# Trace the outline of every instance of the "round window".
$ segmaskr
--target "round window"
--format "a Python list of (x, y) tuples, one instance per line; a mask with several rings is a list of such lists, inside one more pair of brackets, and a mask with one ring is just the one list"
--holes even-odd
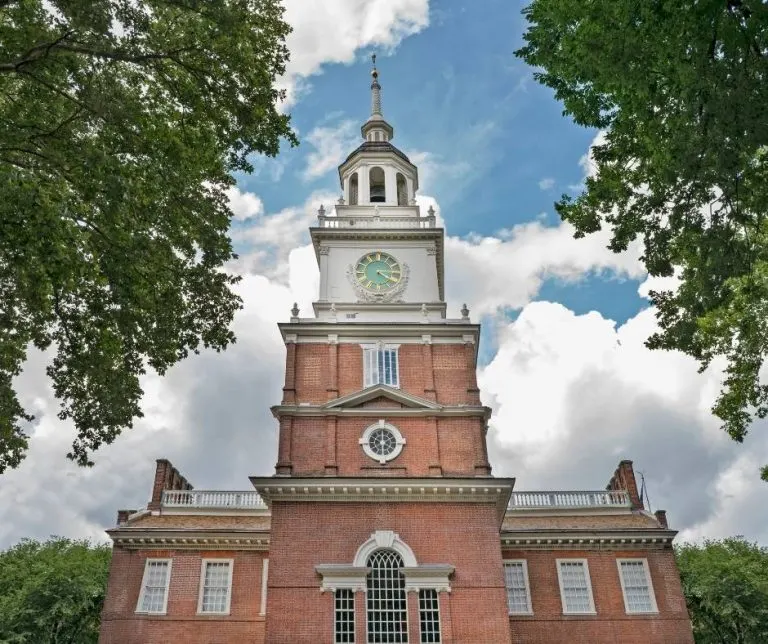
[(387, 427), (381, 427), (374, 430), (371, 434), (368, 440), (368, 444), (372, 452), (378, 456), (388, 456), (396, 449), (397, 445), (396, 439), (393, 433)]
[(368, 427), (364, 432), (359, 442), (367, 456), (383, 464), (397, 457), (402, 450), (405, 441), (398, 429), (394, 426), (385, 422), (384, 420), (380, 420), (379, 422)]

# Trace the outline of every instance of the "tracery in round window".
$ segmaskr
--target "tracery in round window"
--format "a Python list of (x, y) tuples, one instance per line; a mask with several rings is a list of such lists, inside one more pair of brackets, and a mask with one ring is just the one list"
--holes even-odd
[(400, 453), (406, 441), (396, 427), (386, 422), (382, 419), (375, 424), (368, 427), (364, 432), (359, 442), (367, 456), (383, 464), (397, 457)]
[(371, 450), (378, 456), (389, 456), (397, 447), (397, 443), (396, 438), (392, 432), (386, 427), (377, 427), (371, 434), (368, 440), (368, 444)]

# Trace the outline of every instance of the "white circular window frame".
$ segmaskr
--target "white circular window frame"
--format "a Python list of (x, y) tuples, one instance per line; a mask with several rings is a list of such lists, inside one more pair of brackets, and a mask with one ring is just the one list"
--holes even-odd
[[(366, 428), (359, 442), (367, 456), (381, 464), (384, 464), (396, 458), (401, 453), (406, 441), (398, 429), (398, 428), (381, 418), (378, 422)], [(377, 454), (370, 448), (369, 441), (371, 435), (376, 429), (385, 428), (391, 432), (395, 438), (396, 444), (395, 449), (390, 453), (386, 455), (381, 455)]]

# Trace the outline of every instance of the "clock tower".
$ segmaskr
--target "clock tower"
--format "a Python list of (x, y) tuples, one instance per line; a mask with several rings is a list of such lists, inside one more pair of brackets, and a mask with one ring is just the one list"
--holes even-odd
[(622, 460), (604, 490), (513, 491), (514, 479), (492, 477), (486, 449), (486, 430), (491, 410), (481, 404), (475, 373), (480, 329), (463, 306), (459, 318), (447, 318), (443, 274), (443, 235), (432, 210), (422, 213), (416, 199), (419, 171), (392, 143), (394, 131), (382, 114), (380, 85), (374, 59), (371, 114), (362, 127), (362, 142), (338, 168), (343, 193), (333, 215), (320, 208), (317, 224), (310, 231), (321, 276), (318, 298), (305, 316), (294, 306), (289, 321), (278, 325), (287, 351), (282, 399), (272, 409), (280, 437), (274, 475), (250, 477), (251, 490), (197, 490), (167, 459), (158, 459), (150, 501), (144, 509), (118, 511), (117, 526), (108, 532), (114, 544), (99, 643), (104, 644), (226, 643), (279, 644), (503, 644), (581, 642), (613, 644), (693, 644), (693, 640), (665, 511), (647, 512), (630, 460)]
[(313, 306), (319, 320), (395, 321), (437, 321), (445, 318), (443, 267), (443, 231), (436, 227), (436, 218), (432, 207), (423, 217), (415, 198), (418, 187), (418, 171), (405, 154), (391, 144), (395, 129), (383, 118), (381, 107), (381, 91), (375, 66), (372, 72), (372, 116), (361, 126), (362, 142), (338, 168), (342, 195), (335, 209), (336, 217), (327, 216), (321, 206), (318, 226), (310, 230), (320, 269), (319, 299)]
[[(326, 641), (317, 634), (335, 631), (336, 642), (475, 642), (476, 617), (483, 619), (485, 644), (510, 641), (499, 533), (514, 480), (491, 478), (485, 439), (490, 410), (480, 403), (475, 371), (480, 329), (464, 306), (461, 319), (447, 319), (444, 295), (444, 230), (438, 227), (433, 209), (423, 214), (416, 200), (418, 170), (392, 142), (394, 130), (382, 115), (381, 88), (374, 59), (371, 115), (360, 128), (363, 140), (338, 168), (343, 193), (332, 216), (321, 206), (317, 226), (309, 230), (320, 269), (320, 288), (312, 317), (301, 317), (295, 307), (290, 322), (279, 325), (286, 347), (286, 374), (282, 403), (272, 408), (279, 425), (279, 450), (275, 477), (252, 477), (252, 482), (271, 510), (270, 572), (267, 593), (266, 640), (269, 644)], [(314, 629), (311, 635), (296, 631), (295, 613), (298, 606)], [(435, 629), (428, 640), (420, 628)], [(345, 639), (343, 621), (348, 620), (349, 639)]]

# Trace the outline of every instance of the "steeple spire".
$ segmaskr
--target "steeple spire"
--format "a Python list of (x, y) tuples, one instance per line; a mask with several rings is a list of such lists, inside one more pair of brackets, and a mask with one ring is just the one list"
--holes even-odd
[(373, 117), (377, 116), (382, 117), (381, 106), (381, 87), (378, 81), (378, 71), (376, 67), (376, 54), (372, 54), (372, 65), (373, 65), (371, 73), (372, 79), (371, 89), (372, 93), (372, 101), (371, 116)]
[(382, 114), (381, 101), (381, 87), (378, 80), (379, 73), (376, 66), (376, 54), (372, 54), (372, 67), (371, 74), (372, 78), (371, 89), (371, 114), (369, 118), (362, 127), (362, 135), (367, 141), (376, 142), (387, 142), (393, 137), (393, 129), (385, 120)]

